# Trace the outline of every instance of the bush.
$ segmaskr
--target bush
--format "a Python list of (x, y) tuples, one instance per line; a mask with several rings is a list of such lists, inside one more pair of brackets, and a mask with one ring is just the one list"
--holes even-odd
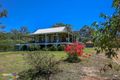
[(29, 50), (28, 49), (28, 46), (27, 45), (23, 45), (20, 50), (25, 51)]
[(49, 51), (49, 48), (43, 47), (45, 48), (42, 48), (43, 51)]
[(21, 72), (20, 74), (19, 72), (19, 80), (37, 80), (42, 78), (40, 77), (42, 77), (47, 80), (49, 80), (49, 77), (54, 74), (58, 72), (59, 70), (58, 65), (59, 63), (60, 62), (55, 60), (53, 55), (50, 54), (43, 51), (40, 52), (31, 52), (24, 55), (24, 57), (26, 61), (31, 67), (29, 70)]
[(5, 44), (4, 45), (0, 45), (0, 51), (11, 51), (15, 50), (14, 47), (14, 45), (10, 44), (12, 45), (8, 44), (9, 45)]
[(14, 47), (15, 43), (14, 45), (13, 40), (1, 40), (0, 43), (0, 51), (11, 51), (16, 49)]
[(84, 47), (81, 43), (77, 42), (73, 42), (75, 43), (70, 44), (65, 47), (65, 51), (67, 52), (68, 56), (66, 60), (69, 62), (79, 62), (80, 61), (79, 56), (82, 56), (83, 55), (83, 51)]
[(7, 39), (5, 40), (0, 40), (0, 51), (12, 51), (17, 50), (16, 46), (17, 48), (16, 44), (20, 43), (18, 44), (23, 43), (25, 42), (21, 40), (15, 40)]
[(40, 45), (32, 44), (28, 44), (30, 45), (23, 45), (20, 50), (25, 51), (33, 51), (40, 50), (41, 49)]
[(50, 47), (49, 50), (52, 51), (57, 51), (59, 49), (55, 46), (57, 45), (54, 45)]
[(40, 50), (41, 48), (41, 46), (40, 45), (32, 44), (30, 45), (29, 46), (29, 51), (31, 51)]
[(65, 46), (63, 45), (59, 45), (58, 47), (58, 51), (64, 51)]
[(71, 63), (75, 63), (80, 62), (80, 58), (76, 55), (78, 54), (73, 54), (72, 57), (69, 53), (68, 56), (66, 60), (64, 61), (67, 61)]

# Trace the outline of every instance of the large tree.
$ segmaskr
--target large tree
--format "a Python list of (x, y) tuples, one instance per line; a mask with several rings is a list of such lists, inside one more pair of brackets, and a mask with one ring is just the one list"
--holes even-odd
[(29, 32), (27, 27), (26, 26), (22, 26), (22, 27), (19, 28), (21, 29), (12, 29), (11, 32), (11, 36), (12, 34), (11, 38), (14, 40), (26, 40), (24, 39), (25, 37)]
[(105, 21), (103, 22), (97, 23), (99, 22), (95, 22), (94, 21), (93, 26), (95, 26), (96, 33), (95, 31), (94, 36), (94, 41), (96, 48), (96, 49), (98, 53), (101, 52), (105, 52), (106, 56), (110, 58), (115, 57), (113, 56), (117, 56), (117, 50), (119, 49), (120, 45), (120, 0), (113, 0), (113, 7), (115, 10), (115, 12), (111, 15), (113, 16), (104, 15), (106, 14), (101, 14), (101, 17), (105, 19)]
[[(5, 34), (3, 30), (5, 27), (0, 21), (0, 37), (1, 41), (3, 39), (5, 39)], [(0, 19), (4, 17), (7, 17), (7, 10), (2, 8), (1, 4), (0, 7)]]
[(80, 41), (84, 43), (86, 43), (88, 41), (92, 41), (92, 32), (94, 31), (90, 26), (86, 25), (84, 25), (80, 30), (79, 32), (80, 36)]
[(29, 33), (28, 28), (27, 26), (23, 26), (19, 28), (21, 29), (19, 30), (21, 34), (25, 35)]
[(72, 29), (72, 25), (63, 23), (57, 23), (52, 26), (53, 27), (66, 27), (68, 31), (70, 31), (71, 33)]
[[(4, 17), (7, 17), (7, 10), (6, 9), (2, 9), (4, 8), (0, 5), (0, 19)], [(4, 27), (5, 26), (1, 26), (0, 24), (0, 29), (3, 29)], [(1, 25), (1, 21), (0, 23)]]

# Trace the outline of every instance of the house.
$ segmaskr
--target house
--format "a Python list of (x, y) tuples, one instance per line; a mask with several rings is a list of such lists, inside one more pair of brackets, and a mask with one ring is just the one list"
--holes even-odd
[(32, 38), (31, 44), (32, 43), (42, 46), (47, 46), (45, 47), (52, 45), (61, 45), (62, 44), (63, 45), (70, 44), (76, 40), (76, 36), (74, 35), (72, 31), (67, 31), (69, 30), (65, 27), (54, 27), (54, 28), (40, 29), (39, 29), (33, 33), (31, 34), (30, 35), (31, 39)]
[(93, 47), (94, 45), (92, 41), (90, 40), (85, 43), (86, 47)]

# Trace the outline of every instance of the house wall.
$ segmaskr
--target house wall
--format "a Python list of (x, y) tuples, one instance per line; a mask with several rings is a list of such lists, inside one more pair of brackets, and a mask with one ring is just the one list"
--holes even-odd
[(34, 35), (34, 41), (37, 43), (46, 43), (44, 42), (48, 43), (52, 43), (63, 42), (73, 42), (74, 41), (73, 36), (73, 35), (66, 33), (56, 33), (52, 34), (44, 34), (38, 35)]

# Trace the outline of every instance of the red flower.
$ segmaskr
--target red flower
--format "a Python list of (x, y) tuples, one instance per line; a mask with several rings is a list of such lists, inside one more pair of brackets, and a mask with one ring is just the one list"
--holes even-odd
[(83, 53), (84, 45), (78, 42), (73, 42), (75, 43), (70, 44), (65, 47), (65, 51), (71, 55), (76, 54), (79, 56), (83, 55)]

